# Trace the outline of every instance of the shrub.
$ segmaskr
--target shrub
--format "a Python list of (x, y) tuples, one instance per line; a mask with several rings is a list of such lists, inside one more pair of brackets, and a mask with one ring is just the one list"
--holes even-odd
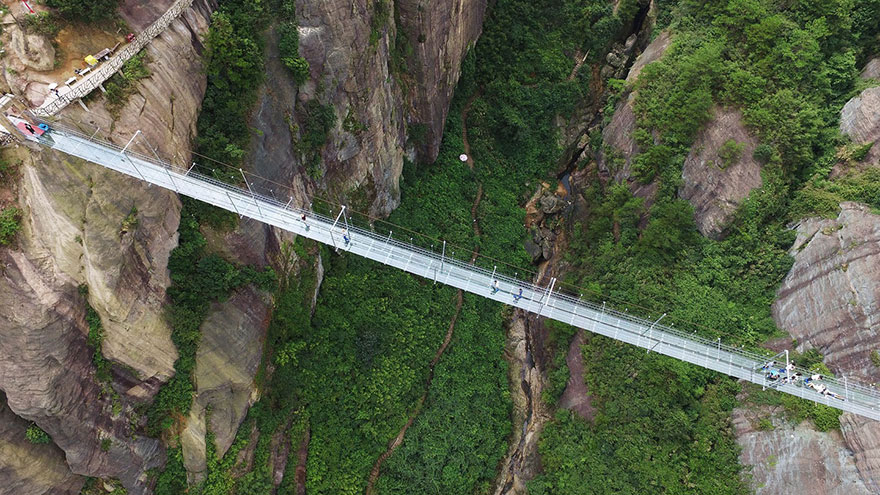
[(20, 220), (23, 211), (15, 207), (7, 207), (0, 212), (0, 245), (8, 245), (12, 243), (17, 233), (21, 229)]
[(35, 444), (46, 444), (50, 443), (51, 439), (47, 433), (34, 423), (30, 423), (32, 424), (28, 427), (25, 433), (26, 438), (30, 443)]
[(725, 169), (739, 159), (745, 146), (743, 143), (740, 143), (733, 139), (729, 139), (723, 143), (718, 152), (722, 162), (720, 168)]
[(50, 7), (57, 8), (60, 15), (66, 19), (89, 22), (109, 19), (114, 17), (119, 0), (46, 0), (46, 4)]
[(54, 38), (60, 30), (60, 28), (54, 15), (49, 12), (41, 12), (36, 14), (27, 15), (25, 19), (25, 26), (28, 31), (51, 38)]

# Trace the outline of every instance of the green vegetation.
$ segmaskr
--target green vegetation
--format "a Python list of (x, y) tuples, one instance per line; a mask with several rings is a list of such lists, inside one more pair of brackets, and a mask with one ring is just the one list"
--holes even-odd
[(25, 432), (25, 436), (28, 441), (33, 444), (47, 444), (51, 442), (51, 439), (47, 433), (34, 423), (31, 423), (28, 427)]
[(169, 382), (163, 386), (148, 410), (148, 432), (153, 435), (169, 428), (180, 418), (188, 414), (192, 402), (193, 380), (196, 352), (201, 334), (199, 328), (207, 314), (212, 302), (224, 300), (233, 289), (252, 283), (265, 290), (269, 290), (275, 283), (275, 273), (270, 269), (260, 272), (248, 266), (237, 266), (223, 259), (216, 254), (206, 252), (206, 240), (199, 230), (199, 226), (204, 220), (199, 214), (206, 206), (195, 206), (195, 200), (184, 199), (179, 230), (179, 245), (172, 252), (168, 263), (172, 284), (168, 291), (171, 302), (168, 315), (172, 328), (172, 339), (180, 356), (174, 365), (176, 373)]
[[(105, 335), (103, 327), (98, 313), (86, 302), (87, 308), (86, 319), (89, 328), (87, 341), (92, 350), (92, 360), (96, 369), (96, 377), (99, 382), (106, 384), (111, 380), (111, 362), (104, 357), (102, 351), (102, 346)], [(82, 285), (81, 288), (86, 286), (86, 291), (88, 286)]]
[(68, 20), (90, 22), (109, 19), (115, 16), (119, 0), (46, 0), (46, 5), (57, 9), (59, 14)]
[(55, 15), (50, 12), (40, 12), (36, 14), (30, 14), (25, 17), (25, 26), (28, 31), (53, 39), (57, 35), (61, 28)]
[(290, 72), (296, 84), (301, 85), (309, 78), (309, 64), (303, 57), (299, 56), (298, 48), (299, 40), (295, 14), (295, 4), (293, 0), (281, 0), (280, 13), (281, 22), (278, 28), (279, 38), (279, 56), (283, 64)]
[(0, 213), (0, 245), (7, 246), (11, 244), (15, 238), (16, 235), (21, 228), (20, 220), (23, 212), (17, 207), (10, 206), (3, 209)]
[[(80, 495), (126, 495), (127, 492), (119, 480), (111, 478), (100, 478), (88, 477), (85, 484), (81, 490)], [(111, 491), (107, 491), (106, 487), (110, 487)]]
[(105, 84), (106, 93), (105, 94), (108, 109), (112, 115), (117, 116), (127, 102), (129, 97), (136, 92), (136, 83), (141, 80), (150, 76), (151, 74), (147, 66), (150, 61), (146, 51), (142, 51), (137, 54), (124, 63), (122, 69), (113, 75)]
[[(676, 27), (674, 44), (660, 62), (645, 67), (637, 84), (638, 141), (645, 151), (634, 159), (634, 174), (643, 182), (659, 181), (657, 198), (649, 208), (623, 184), (600, 188), (597, 176), (584, 194), (590, 214), (575, 229), (570, 258), (574, 268), (569, 280), (592, 292), (588, 297), (626, 307), (647, 316), (667, 313), (667, 321), (737, 344), (756, 346), (778, 331), (768, 311), (777, 286), (792, 264), (786, 252), (795, 237), (785, 222), (811, 213), (835, 214), (841, 199), (877, 202), (876, 173), (872, 171), (831, 181), (824, 178), (835, 161), (837, 113), (852, 91), (863, 38), (876, 35), (877, 27), (863, 24), (864, 32), (852, 29), (856, 15), (870, 2), (861, 2), (851, 11), (846, 2), (789, 5), (785, 10), (770, 0), (695, 2), (683, 1), (669, 20)], [(704, 493), (740, 493), (736, 448), (727, 422), (737, 385), (715, 374), (660, 357), (649, 357), (605, 339), (594, 338), (583, 350), (592, 370), (586, 380), (600, 410), (592, 426), (564, 412), (546, 429), (541, 451), (545, 473), (530, 485), (530, 493), (575, 493), (583, 486), (585, 473), (606, 481), (591, 485), (595, 493), (639, 493), (683, 490)], [(754, 156), (763, 164), (763, 186), (741, 206), (723, 241), (707, 240), (696, 233), (691, 205), (676, 198), (683, 160), (697, 131), (706, 121), (714, 104), (742, 107), (747, 124), (762, 141)], [(821, 429), (837, 427), (837, 411), (781, 394), (768, 392), (768, 397), (750, 393), (749, 403), (776, 401), (793, 421), (809, 418)], [(720, 150), (722, 168), (736, 160), (743, 149), (730, 140)]]
[(795, 193), (790, 210), (790, 215), (795, 218), (813, 215), (819, 215), (831, 218), (836, 217), (839, 210), (839, 203), (843, 201), (856, 201), (866, 203), (876, 211), (880, 211), (880, 169), (870, 168), (863, 172), (857, 173), (852, 173), (830, 180), (819, 174), (815, 175), (804, 184), (802, 188)]
[(719, 149), (719, 157), (722, 159), (721, 168), (725, 169), (739, 159), (746, 144), (740, 143), (733, 139), (729, 139), (722, 144), (722, 145)]

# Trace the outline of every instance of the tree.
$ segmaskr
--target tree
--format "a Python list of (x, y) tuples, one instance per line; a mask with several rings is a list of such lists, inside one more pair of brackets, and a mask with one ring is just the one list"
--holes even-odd
[(119, 0), (47, 0), (46, 3), (49, 7), (57, 8), (60, 15), (66, 19), (78, 21), (91, 22), (108, 19), (115, 15)]

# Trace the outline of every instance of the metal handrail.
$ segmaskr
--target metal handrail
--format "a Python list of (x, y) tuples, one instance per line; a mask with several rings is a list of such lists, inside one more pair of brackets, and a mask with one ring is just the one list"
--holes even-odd
[[(538, 310), (522, 305), (523, 309), (567, 323), (576, 321), (590, 323), (626, 342), (757, 383), (766, 384), (761, 367), (768, 359), (767, 355), (727, 344), (610, 308), (561, 291), (555, 291), (548, 295), (548, 289), (449, 255), (442, 255), (426, 248), (353, 225), (347, 227), (351, 242), (366, 246), (369, 241), (370, 251), (363, 255), (426, 277), (433, 266), (444, 265), (440, 271), (445, 277), (442, 281), (498, 301), (502, 296), (488, 293), (493, 280), (498, 280), (504, 294), (510, 294), (522, 287), (530, 302), (548, 297)], [(132, 151), (125, 151), (125, 155), (145, 167), (164, 169), (178, 181), (206, 190), (222, 191), (229, 195), (230, 206), (220, 206), (227, 209), (239, 207), (242, 214), (329, 244), (330, 240), (318, 233), (341, 232), (341, 227), (333, 228), (334, 218), (288, 204), (180, 166)], [(831, 377), (825, 377), (821, 382), (831, 390), (846, 397), (843, 402), (790, 383), (777, 382), (773, 386), (784, 392), (880, 420), (880, 389)], [(56, 133), (76, 138), (81, 144), (90, 146), (102, 153), (123, 154), (123, 149), (116, 145), (84, 134), (55, 123), (52, 132), (38, 141), (53, 148), (51, 134)], [(306, 215), (312, 230), (305, 233), (298, 222), (302, 215)], [(792, 371), (808, 376), (811, 372), (799, 367)], [(110, 162), (101, 165), (116, 169)], [(172, 188), (156, 180), (157, 185)]]

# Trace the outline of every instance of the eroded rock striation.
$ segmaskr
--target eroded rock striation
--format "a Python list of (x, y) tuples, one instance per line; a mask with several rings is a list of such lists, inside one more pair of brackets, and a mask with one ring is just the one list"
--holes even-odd
[(851, 139), (856, 144), (874, 143), (867, 155), (862, 161), (871, 164), (880, 163), (880, 113), (880, 87), (873, 87), (865, 90), (858, 96), (853, 98), (846, 103), (842, 109), (839, 127), (840, 131)]
[[(337, 197), (358, 196), (358, 207), (379, 215), (387, 215), (399, 202), (399, 180), (405, 155), (424, 161), (432, 161), (436, 158), (448, 108), (464, 56), (480, 34), (487, 0), (450, 0), (428, 3), (406, 0), (387, 2), (329, 0), (322, 2), (296, 2), (300, 54), (309, 62), (311, 78), (296, 89), (274, 55), (277, 51), (274, 28), (269, 30), (268, 85), (262, 92), (253, 124), (264, 133), (256, 138), (256, 162), (268, 157), (275, 168), (260, 174), (291, 185), (294, 196), (302, 204), (311, 183)], [(317, 161), (297, 147), (312, 112), (318, 111), (316, 104), (331, 108), (336, 122)]]
[(842, 203), (842, 210), (836, 219), (805, 219), (797, 226), (797, 238), (791, 250), (795, 262), (779, 290), (772, 308), (773, 316), (780, 328), (790, 333), (799, 342), (798, 350), (817, 348), (825, 357), (825, 361), (833, 371), (855, 377), (866, 383), (880, 381), (880, 371), (871, 361), (870, 354), (878, 345), (877, 327), (880, 322), (880, 256), (880, 216), (873, 214), (867, 206), (855, 203)]
[[(170, 378), (177, 355), (164, 314), (165, 292), (170, 282), (167, 267), (169, 252), (176, 246), (180, 204), (174, 194), (78, 160), (43, 150), (24, 159), (19, 202), (25, 212), (19, 251), (4, 252), (6, 273), (0, 293), (4, 307), (13, 309), (0, 315), (0, 345), (4, 355), (21, 357), (0, 362), (0, 388), (6, 393), (10, 410), (21, 417), (38, 423), (61, 449), (71, 472), (83, 475), (120, 478), (130, 494), (146, 493), (148, 483), (146, 471), (164, 463), (164, 453), (157, 440), (134, 436), (132, 404), (150, 400), (160, 384)], [(91, 102), (89, 114), (72, 105), (63, 115), (66, 121), (87, 133), (112, 131), (117, 141), (126, 140), (139, 128), (142, 133), (134, 148), (149, 155), (154, 147), (159, 153), (188, 161), (195, 120), (206, 83), (201, 73), (200, 36), (206, 31), (214, 1), (198, 0), (147, 48), (151, 77), (138, 82), (137, 91), (115, 117), (103, 107), (101, 100)], [(101, 353), (113, 364), (110, 382), (97, 382), (91, 351), (87, 344), (86, 303), (78, 286), (88, 286), (88, 301), (99, 315), (105, 334)], [(0, 457), (0, 470), (8, 464)]]
[(694, 206), (697, 228), (705, 237), (718, 238), (726, 225), (741, 203), (753, 189), (760, 187), (762, 183), (759, 164), (752, 156), (759, 141), (748, 132), (743, 122), (741, 112), (737, 109), (715, 107), (712, 111), (711, 118), (698, 133), (683, 166), (682, 175), (683, 182), (679, 192), (680, 197), (689, 201)]
[(806, 495), (864, 495), (878, 493), (873, 489), (869, 489), (861, 477), (855, 463), (855, 454), (848, 448), (839, 432), (834, 431), (826, 433), (818, 432), (807, 422), (795, 425), (771, 415), (772, 431), (758, 430), (753, 423), (755, 416), (753, 411), (738, 408), (734, 410), (732, 420), (738, 443), (742, 448), (740, 459), (743, 465), (751, 466), (752, 485), (756, 495), (767, 495), (791, 492)]
[(17, 416), (7, 407), (5, 395), (0, 392), (0, 458), (7, 461), (0, 464), (0, 494), (19, 495), (74, 495), (79, 493), (85, 481), (83, 477), (75, 475), (71, 472), (65, 461), (63, 452), (54, 444), (36, 445), (27, 440), (26, 432), (30, 424)]
[[(270, 316), (268, 296), (249, 286), (238, 291), (227, 301), (215, 304), (201, 328), (202, 336), (196, 358), (196, 396), (187, 426), (182, 436), (182, 444), (187, 467), (191, 481), (202, 481), (205, 471), (205, 425), (214, 433), (218, 457), (222, 457), (231, 445), (248, 408), (256, 398), (254, 394), (254, 380), (263, 352), (263, 343)], [(206, 410), (210, 410), (210, 415), (206, 417)]]

